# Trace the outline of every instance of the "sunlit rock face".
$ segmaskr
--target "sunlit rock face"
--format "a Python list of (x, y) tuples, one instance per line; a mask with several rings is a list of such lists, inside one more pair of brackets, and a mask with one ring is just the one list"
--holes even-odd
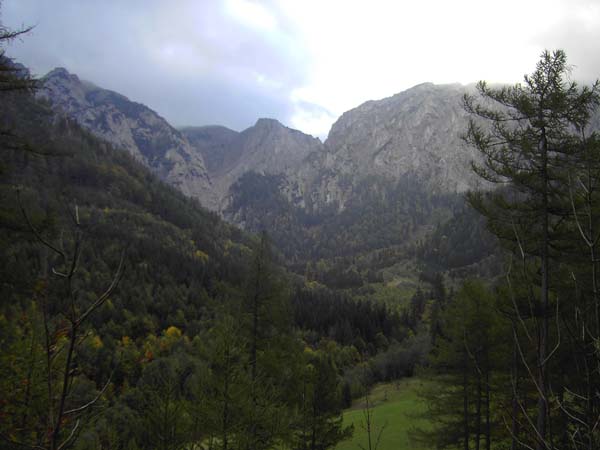
[(126, 151), (149, 168), (162, 179), (180, 190), (185, 194), (199, 199), (204, 206), (210, 209), (216, 209), (217, 205), (215, 193), (201, 154), (194, 150), (185, 137), (154, 111), (115, 92), (103, 89), (80, 79), (61, 67), (47, 74), (43, 79), (43, 86), (38, 95), (49, 100), (55, 109), (77, 121), (80, 125), (95, 135)]
[(304, 165), (291, 177), (291, 191), (302, 193), (303, 201), (317, 208), (334, 203), (342, 210), (352, 200), (354, 186), (366, 179), (392, 184), (407, 178), (416, 180), (433, 193), (462, 192), (478, 186), (480, 181), (471, 169), (471, 161), (479, 161), (480, 157), (476, 150), (466, 145), (460, 137), (466, 131), (468, 117), (463, 108), (463, 95), (472, 89), (457, 85), (436, 85), (426, 83), (385, 99), (367, 102), (343, 114), (332, 127), (322, 151), (307, 158)]
[(464, 191), (473, 185), (474, 177), (470, 171), (469, 161), (475, 156), (473, 150), (466, 148), (459, 135), (465, 131), (467, 118), (462, 106), (462, 99), (465, 89), (458, 85), (436, 86), (428, 82), (383, 100), (368, 102), (344, 114), (332, 127), (327, 143), (331, 156), (328, 165), (335, 165), (337, 160), (348, 161), (370, 173), (394, 179), (410, 174), (429, 180), (432, 188), (459, 191)]

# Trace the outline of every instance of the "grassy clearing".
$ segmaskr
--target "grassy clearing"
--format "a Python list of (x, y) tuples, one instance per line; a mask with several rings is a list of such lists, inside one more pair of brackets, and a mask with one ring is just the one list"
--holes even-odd
[[(403, 379), (396, 383), (379, 384), (371, 391), (370, 400), (373, 405), (373, 419), (376, 429), (372, 436), (373, 445), (381, 425), (387, 424), (381, 436), (381, 440), (377, 450), (396, 450), (423, 449), (409, 438), (408, 431), (414, 427), (426, 428), (428, 424), (426, 420), (420, 417), (421, 413), (427, 408), (422, 399), (417, 396), (417, 391), (423, 381), (418, 378)], [(364, 400), (356, 400), (352, 407), (344, 412), (344, 424), (354, 424), (354, 436), (349, 440), (341, 443), (335, 448), (339, 450), (358, 450), (362, 447), (368, 450), (367, 434), (364, 428)]]

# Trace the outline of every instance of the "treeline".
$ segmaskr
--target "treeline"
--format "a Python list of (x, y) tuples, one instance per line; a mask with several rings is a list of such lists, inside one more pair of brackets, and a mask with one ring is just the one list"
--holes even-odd
[(466, 278), (475, 276), (488, 277), (490, 267), (495, 269), (495, 263), (500, 249), (496, 240), (486, 228), (484, 219), (466, 201), (453, 206), (450, 219), (436, 225), (435, 229), (426, 237), (417, 241), (413, 248), (414, 256), (431, 270), (437, 270), (448, 271), (450, 275), (459, 278)]
[(318, 286), (304, 287), (296, 292), (292, 301), (294, 321), (304, 332), (306, 338), (313, 342), (317, 339), (326, 336), (343, 345), (353, 345), (361, 354), (374, 355), (379, 351), (387, 349), (391, 340), (400, 341), (407, 337), (407, 327), (402, 322), (400, 314), (391, 310), (385, 304), (366, 301), (357, 301), (338, 291), (334, 291)]
[(302, 199), (307, 205), (303, 209), (291, 203), (282, 193), (284, 180), (281, 176), (260, 174), (250, 172), (243, 175), (232, 187), (231, 202), (225, 214), (232, 219), (243, 224), (246, 229), (253, 231), (269, 230), (275, 244), (286, 256), (288, 265), (298, 272), (303, 270), (306, 264), (311, 261), (355, 258), (360, 255), (398, 246), (406, 246), (424, 227), (446, 222), (465, 200), (460, 195), (434, 193), (425, 187), (423, 183), (408, 176), (397, 182), (370, 177), (357, 182), (346, 180), (353, 196), (342, 209), (335, 203), (327, 205), (313, 205), (311, 199)]

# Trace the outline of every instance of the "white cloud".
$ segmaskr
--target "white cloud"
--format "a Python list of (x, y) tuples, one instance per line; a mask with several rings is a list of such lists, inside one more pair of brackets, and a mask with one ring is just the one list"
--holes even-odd
[(259, 3), (247, 0), (228, 0), (226, 3), (229, 14), (241, 23), (262, 31), (273, 31), (277, 29), (277, 19), (270, 13), (268, 9), (263, 6)]
[(295, 109), (290, 121), (289, 126), (296, 129), (301, 130), (308, 134), (318, 137), (323, 141), (326, 139), (332, 125), (338, 116), (323, 108), (305, 104), (304, 102), (299, 101), (295, 103)]
[[(547, 47), (564, 47), (564, 40), (549, 40), (543, 43), (538, 37), (561, 31), (567, 17), (573, 22), (565, 33), (578, 29), (588, 37), (588, 43), (597, 49), (599, 40), (592, 37), (600, 27), (597, 7), (588, 2), (579, 1), (571, 2), (552, 0), (507, 0), (501, 3), (477, 0), (369, 1), (332, 0), (325, 2), (315, 0), (291, 1), (282, 2), (284, 9), (297, 23), (311, 58), (308, 82), (294, 91), (293, 99), (320, 104), (337, 115), (365, 101), (389, 96), (423, 82), (448, 83), (458, 82), (465, 84), (484, 79), (494, 82), (520, 82), (524, 74), (532, 71), (541, 52)], [(579, 66), (586, 61), (571, 61)]]

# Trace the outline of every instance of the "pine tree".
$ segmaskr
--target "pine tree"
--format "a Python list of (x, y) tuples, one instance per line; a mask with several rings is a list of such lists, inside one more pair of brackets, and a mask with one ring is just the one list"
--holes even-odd
[(569, 68), (564, 50), (545, 51), (532, 74), (524, 77), (524, 83), (509, 87), (491, 88), (484, 82), (477, 84), (480, 99), (465, 95), (465, 109), (486, 123), (471, 119), (465, 137), (466, 141), (480, 151), (484, 161), (482, 165), (473, 165), (474, 169), (483, 179), (493, 183), (507, 183), (511, 188), (486, 194), (478, 193), (469, 195), (470, 203), (488, 218), (491, 230), (509, 243), (510, 248), (521, 257), (523, 264), (539, 266), (539, 277), (534, 269), (531, 279), (536, 325), (536, 355), (537, 417), (531, 433), (535, 436), (537, 450), (550, 448), (548, 432), (549, 364), (549, 324), (554, 308), (551, 298), (552, 245), (558, 238), (563, 218), (569, 213), (564, 210), (564, 182), (570, 157), (575, 153), (580, 142), (580, 132), (588, 124), (591, 114), (599, 102), (598, 85), (580, 88), (575, 82), (568, 81)]
[(5, 56), (6, 46), (13, 41), (20, 38), (30, 32), (33, 27), (23, 27), (16, 30), (5, 27), (0, 21), (0, 92), (17, 91), (24, 90), (29, 91), (37, 87), (37, 82), (31, 78), (29, 72), (21, 66), (14, 64), (9, 58)]
[(253, 257), (248, 273), (242, 307), (244, 318), (242, 332), (246, 340), (248, 355), (250, 386), (250, 406), (244, 419), (245, 427), (245, 441), (241, 445), (241, 449), (256, 450), (270, 448), (289, 433), (288, 424), (290, 419), (286, 404), (286, 392), (294, 375), (293, 371), (296, 346), (289, 321), (289, 309), (287, 288), (281, 275), (273, 264), (269, 239), (264, 232), (254, 250)]
[(600, 339), (600, 299), (598, 246), (600, 242), (600, 190), (600, 142), (596, 133), (588, 134), (586, 130), (581, 130), (581, 142), (569, 168), (568, 181), (569, 202), (572, 212), (572, 217), (566, 225), (565, 233), (570, 239), (561, 247), (563, 266), (564, 280), (557, 295), (570, 300), (561, 307), (561, 315), (572, 318), (568, 323), (569, 332), (564, 340), (568, 351), (561, 353), (559, 364), (564, 367), (574, 367), (578, 369), (563, 377), (560, 384), (563, 388), (558, 402), (564, 414), (562, 426), (568, 430), (569, 444), (577, 448), (594, 449), (600, 441), (600, 431), (597, 426), (600, 416), (600, 398), (597, 394), (597, 388), (600, 384), (600, 355), (598, 343)]
[(248, 358), (245, 346), (244, 337), (241, 333), (239, 321), (231, 314), (220, 312), (211, 328), (198, 340), (199, 354), (206, 363), (206, 369), (195, 373), (191, 388), (193, 403), (192, 412), (196, 426), (196, 435), (202, 440), (215, 441), (214, 448), (225, 450), (236, 447), (243, 432), (242, 421), (244, 414), (253, 406), (249, 404), (248, 394), (250, 387), (250, 380), (247, 372)]
[(298, 450), (323, 450), (334, 448), (337, 443), (350, 437), (353, 431), (352, 427), (344, 427), (342, 423), (342, 405), (341, 392), (339, 388), (339, 379), (336, 368), (331, 356), (321, 351), (306, 350), (304, 356), (305, 364), (298, 375), (301, 386), (299, 394), (299, 413), (295, 426), (293, 449)]
[[(428, 416), (435, 428), (414, 433), (417, 439), (434, 445), (438, 448), (489, 449), (492, 442), (500, 442), (506, 438), (506, 428), (500, 424), (503, 411), (499, 406), (508, 388), (502, 369), (510, 358), (505, 337), (509, 332), (509, 324), (498, 312), (495, 299), (482, 283), (477, 281), (467, 281), (441, 312), (440, 322), (441, 332), (430, 357), (431, 367), (435, 375), (435, 382), (425, 386), (420, 394), (427, 400), (429, 408)], [(496, 408), (491, 407), (494, 401)]]

